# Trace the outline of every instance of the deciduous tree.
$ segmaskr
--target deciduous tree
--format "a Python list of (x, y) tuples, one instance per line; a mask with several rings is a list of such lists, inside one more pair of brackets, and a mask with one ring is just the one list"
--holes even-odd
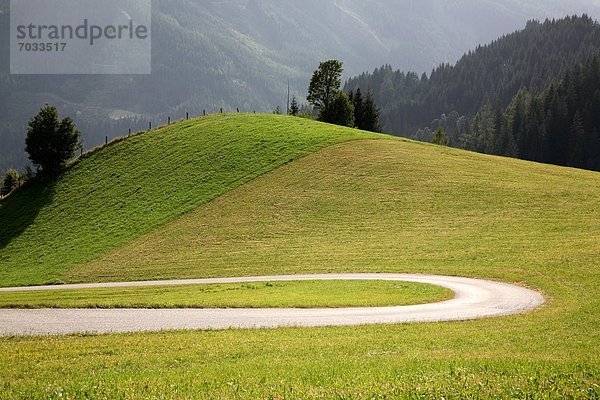
[(309, 85), (307, 100), (319, 110), (319, 119), (324, 122), (334, 123), (330, 118), (333, 114), (331, 109), (334, 101), (339, 100), (338, 95), (340, 93), (341, 81), (341, 77), (343, 70), (343, 63), (337, 60), (331, 60), (320, 63), (319, 67), (314, 73)]

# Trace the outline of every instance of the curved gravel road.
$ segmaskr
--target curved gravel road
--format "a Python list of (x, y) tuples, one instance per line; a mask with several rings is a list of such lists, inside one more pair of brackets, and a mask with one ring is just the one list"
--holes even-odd
[(438, 303), (406, 306), (366, 308), (288, 309), (48, 309), (31, 310), (11, 309), (0, 310), (0, 336), (24, 336), (87, 333), (106, 333), (152, 331), (179, 329), (274, 328), (288, 326), (307, 327), (454, 321), (515, 314), (534, 309), (544, 303), (544, 298), (540, 293), (514, 285), (470, 278), (407, 274), (328, 274), (324, 275), (303, 275), (158, 281), (9, 288), (0, 288), (0, 292), (82, 289), (89, 288), (130, 287), (280, 281), (333, 280), (381, 280), (425, 283), (448, 288), (456, 294), (454, 299)]

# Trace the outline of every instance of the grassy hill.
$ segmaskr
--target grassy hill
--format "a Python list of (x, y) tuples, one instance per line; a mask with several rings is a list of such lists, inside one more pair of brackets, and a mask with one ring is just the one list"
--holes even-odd
[[(187, 122), (110, 146), (77, 163), (53, 188), (51, 197), (35, 185), (1, 205), (2, 226), (23, 227), (9, 237), (3, 232), (2, 282), (13, 284), (57, 278), (66, 281), (89, 281), (319, 272), (417, 272), (478, 277), (522, 284), (544, 292), (546, 306), (530, 314), (467, 322), (337, 328), (155, 333), (43, 339), (0, 338), (0, 398), (117, 397), (284, 398), (368, 398), (597, 398), (600, 394), (599, 324), (600, 320), (600, 174), (484, 155), (368, 134), (286, 117), (229, 115)], [(40, 204), (38, 215), (28, 215), (20, 204)], [(8, 211), (20, 213), (11, 222)]]
[(56, 181), (33, 184), (0, 203), (0, 285), (40, 284), (57, 280), (67, 271), (162, 225), (273, 169), (328, 145), (344, 140), (370, 136), (357, 131), (319, 124), (311, 121), (272, 116), (236, 115), (218, 115), (179, 123), (115, 143), (85, 156)]
[(591, 245), (600, 241), (600, 174), (491, 157), (415, 143), (380, 139), (336, 144), (274, 171), (221, 197), (201, 208), (67, 273), (64, 279), (72, 281), (155, 279), (253, 275), (267, 273), (299, 273), (333, 271), (365, 271), (369, 272), (410, 271), (481, 276), (525, 282), (536, 286), (540, 283), (532, 278), (532, 268), (558, 277), (563, 274), (588, 274), (589, 264), (562, 268), (573, 252), (593, 264), (598, 251)]

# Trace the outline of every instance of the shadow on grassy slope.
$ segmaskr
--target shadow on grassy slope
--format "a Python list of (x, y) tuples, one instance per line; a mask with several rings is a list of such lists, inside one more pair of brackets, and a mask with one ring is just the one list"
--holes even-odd
[[(55, 192), (55, 181), (41, 181), (37, 180), (29, 183), (24, 190), (19, 190), (0, 202), (0, 250), (4, 249), (10, 244), (12, 240), (20, 236), (29, 226), (33, 224), (41, 209), (51, 203)], [(7, 261), (10, 257), (10, 253), (0, 252), (0, 261)]]

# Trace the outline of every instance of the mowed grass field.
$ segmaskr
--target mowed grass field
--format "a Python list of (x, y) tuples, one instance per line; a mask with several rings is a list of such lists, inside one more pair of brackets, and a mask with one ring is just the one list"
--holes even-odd
[[(171, 332), (117, 335), (0, 339), (0, 398), (348, 398), (600, 398), (600, 274), (600, 174), (495, 157), (382, 137), (364, 136), (356, 131), (337, 128), (337, 137), (320, 141), (314, 152), (250, 180), (157, 226), (89, 254), (86, 259), (52, 253), (55, 260), (68, 259), (60, 268), (50, 263), (49, 272), (30, 261), (26, 271), (3, 276), (6, 284), (26, 283), (31, 277), (76, 282), (327, 272), (411, 272), (467, 276), (516, 283), (544, 292), (547, 302), (541, 309), (528, 314), (466, 322), (330, 328), (197, 332)], [(227, 116), (205, 121), (214, 131), (245, 117), (243, 128), (276, 130), (308, 121), (282, 117)], [(21, 247), (3, 247), (2, 254), (12, 267), (29, 259), (18, 251), (39, 243), (20, 234)], [(47, 212), (53, 212), (64, 203), (50, 202)], [(328, 127), (317, 125), (325, 137)], [(80, 174), (77, 165), (68, 174)]]
[(130, 138), (95, 151), (84, 157), (57, 180), (32, 184), (0, 203), (0, 286), (14, 286), (60, 282), (62, 273), (109, 250), (117, 248), (131, 240), (185, 214), (231, 190), (275, 168), (336, 142), (370, 136), (368, 134), (305, 120), (291, 120), (281, 116), (215, 115), (178, 123)]
[(0, 308), (329, 308), (352, 307), (378, 307), (423, 304), (452, 299), (454, 295), (451, 290), (431, 285), (408, 282), (370, 281), (293, 281), (289, 282), (265, 282), (193, 285), (177, 285), (154, 287), (128, 288), (103, 288), (79, 290), (57, 290), (29, 292), (0, 293)]

